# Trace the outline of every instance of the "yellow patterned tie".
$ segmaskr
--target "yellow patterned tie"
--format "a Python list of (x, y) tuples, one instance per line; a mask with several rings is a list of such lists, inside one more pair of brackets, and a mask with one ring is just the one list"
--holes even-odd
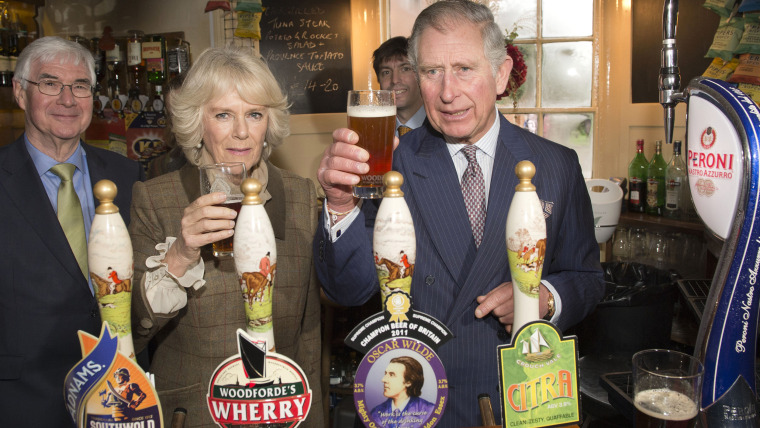
[(76, 166), (65, 162), (54, 166), (49, 170), (62, 179), (59, 187), (57, 199), (58, 207), (57, 216), (82, 272), (86, 279), (88, 277), (87, 245), (86, 241), (84, 221), (80, 201), (75, 191), (72, 179)]
[(398, 127), (398, 131), (399, 137), (404, 135), (413, 129), (409, 127), (404, 125), (402, 125)]

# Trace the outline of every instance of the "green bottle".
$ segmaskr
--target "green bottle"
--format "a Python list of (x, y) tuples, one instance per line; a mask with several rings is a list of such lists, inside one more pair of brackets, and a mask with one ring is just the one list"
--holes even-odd
[(662, 141), (658, 139), (655, 143), (655, 153), (648, 167), (646, 207), (646, 214), (662, 216), (665, 207), (667, 163), (662, 156)]
[(630, 164), (628, 170), (629, 195), (628, 206), (629, 211), (642, 213), (645, 212), (646, 200), (646, 193), (648, 162), (644, 154), (644, 140), (640, 139), (636, 141), (637, 152)]

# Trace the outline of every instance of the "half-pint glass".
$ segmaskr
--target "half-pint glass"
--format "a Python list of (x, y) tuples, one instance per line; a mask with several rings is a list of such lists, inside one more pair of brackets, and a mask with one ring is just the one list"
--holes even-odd
[[(246, 177), (245, 163), (240, 162), (214, 164), (200, 167), (200, 175), (201, 195), (217, 192), (225, 193), (227, 197), (225, 201), (218, 205), (233, 209), (238, 213), (240, 212), (243, 195), (240, 186)], [(231, 237), (213, 243), (213, 252), (215, 257), (231, 257), (233, 254), (233, 237)]]
[(670, 428), (681, 428), (694, 427), (699, 413), (699, 404), (701, 400), (701, 385), (704, 372), (704, 368), (700, 361), (689, 355), (675, 351), (659, 349), (639, 351), (632, 358), (635, 416), (635, 427)]
[(391, 170), (396, 109), (394, 92), (387, 90), (358, 90), (356, 91), (349, 91), (347, 107), (348, 121), (348, 127), (359, 135), (358, 145), (369, 152), (369, 171), (361, 177), (360, 183), (353, 188), (354, 196), (367, 199), (374, 199), (381, 198), (384, 190), (382, 180), (385, 173)]

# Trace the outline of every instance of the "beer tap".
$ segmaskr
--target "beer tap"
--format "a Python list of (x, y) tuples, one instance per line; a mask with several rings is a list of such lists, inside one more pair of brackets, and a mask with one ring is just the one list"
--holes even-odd
[(685, 101), (685, 96), (680, 90), (680, 74), (678, 64), (676, 42), (676, 31), (678, 12), (678, 0), (665, 0), (663, 11), (663, 43), (661, 51), (661, 67), (658, 81), (659, 95), (659, 102), (664, 107), (665, 141), (668, 144), (672, 143), (675, 118), (675, 108), (678, 102)]

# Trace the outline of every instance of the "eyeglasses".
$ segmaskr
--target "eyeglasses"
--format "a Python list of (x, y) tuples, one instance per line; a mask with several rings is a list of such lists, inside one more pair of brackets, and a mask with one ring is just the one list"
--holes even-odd
[(67, 85), (59, 81), (45, 79), (35, 82), (27, 79), (23, 79), (27, 82), (37, 86), (41, 93), (50, 96), (56, 96), (60, 94), (66, 86), (70, 87), (72, 92), (73, 96), (80, 98), (87, 98), (93, 96), (92, 87), (93, 86), (87, 83), (79, 82)]

